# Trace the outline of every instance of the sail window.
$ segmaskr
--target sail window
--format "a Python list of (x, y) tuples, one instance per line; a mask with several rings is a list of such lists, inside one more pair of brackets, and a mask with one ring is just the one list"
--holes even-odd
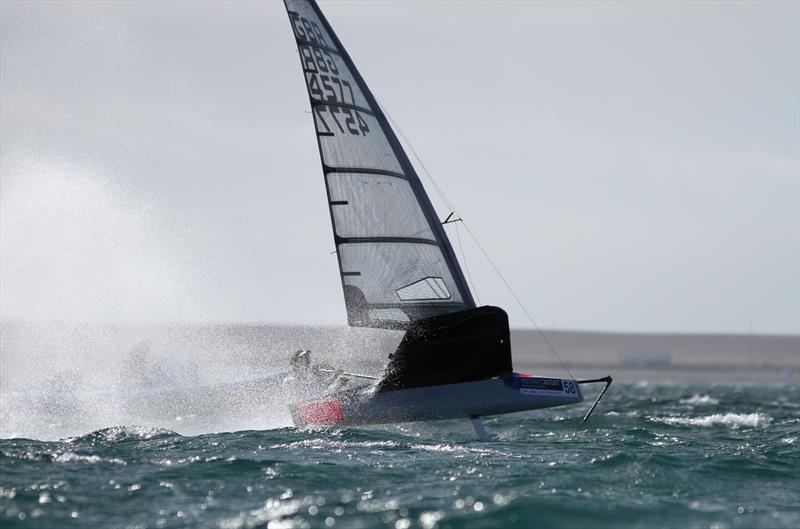
[(438, 277), (427, 277), (423, 279), (401, 288), (396, 291), (401, 300), (405, 301), (438, 300), (445, 300), (450, 299), (451, 295), (442, 278)]
[[(445, 300), (449, 302), (463, 303), (439, 246), (406, 242), (366, 242), (362, 241), (338, 245), (342, 270), (350, 271), (357, 270), (362, 274), (358, 276), (343, 276), (343, 284), (353, 286), (360, 292), (368, 308), (383, 308), (375, 305), (396, 304), (435, 304)], [(435, 278), (434, 287), (416, 284), (423, 282), (425, 278)]]

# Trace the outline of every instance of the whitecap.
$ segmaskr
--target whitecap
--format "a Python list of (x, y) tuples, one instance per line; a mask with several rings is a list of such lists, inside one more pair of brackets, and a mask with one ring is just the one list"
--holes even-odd
[(683, 425), (707, 427), (718, 426), (727, 426), (735, 429), (742, 427), (758, 427), (767, 426), (772, 422), (772, 418), (767, 415), (759, 413), (744, 414), (730, 413), (716, 414), (698, 417), (654, 417), (650, 419), (657, 422), (675, 425)]
[(702, 395), (696, 394), (691, 397), (686, 399), (681, 399), (680, 403), (684, 404), (695, 405), (715, 405), (719, 404), (719, 400), (708, 395)]
[(55, 454), (53, 458), (53, 462), (64, 463), (78, 462), (95, 463), (99, 463), (103, 462), (126, 465), (126, 462), (118, 458), (104, 458), (95, 454), (88, 455), (75, 453), (70, 451)]

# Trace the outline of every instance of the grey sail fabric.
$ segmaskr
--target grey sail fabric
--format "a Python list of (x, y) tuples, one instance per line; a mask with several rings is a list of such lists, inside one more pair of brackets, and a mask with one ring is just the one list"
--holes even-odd
[(438, 217), (401, 145), (374, 98), (314, 0), (284, 0), (296, 41), (312, 109), (327, 192), (349, 324), (355, 326), (401, 328), (418, 319), (464, 310), (475, 306), (471, 293)]

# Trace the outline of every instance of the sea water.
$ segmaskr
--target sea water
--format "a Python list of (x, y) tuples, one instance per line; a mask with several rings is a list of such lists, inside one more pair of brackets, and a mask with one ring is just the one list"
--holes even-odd
[(1, 527), (82, 528), (315, 528), (588, 528), (800, 528), (800, 396), (797, 385), (694, 385), (638, 383), (613, 385), (585, 429), (577, 432), (583, 407), (546, 410), (485, 419), (486, 428), (495, 436), (491, 441), (476, 441), (467, 420), (357, 428), (296, 429), (288, 427), (191, 435), (151, 426), (117, 425), (54, 441), (19, 438), (0, 439), (0, 523)]

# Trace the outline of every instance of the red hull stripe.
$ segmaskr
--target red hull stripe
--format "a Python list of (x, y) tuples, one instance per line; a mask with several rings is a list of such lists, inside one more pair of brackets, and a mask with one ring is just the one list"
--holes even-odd
[(304, 423), (309, 424), (334, 424), (343, 420), (343, 412), (339, 400), (329, 400), (327, 401), (321, 401), (302, 404), (297, 407), (298, 414)]

